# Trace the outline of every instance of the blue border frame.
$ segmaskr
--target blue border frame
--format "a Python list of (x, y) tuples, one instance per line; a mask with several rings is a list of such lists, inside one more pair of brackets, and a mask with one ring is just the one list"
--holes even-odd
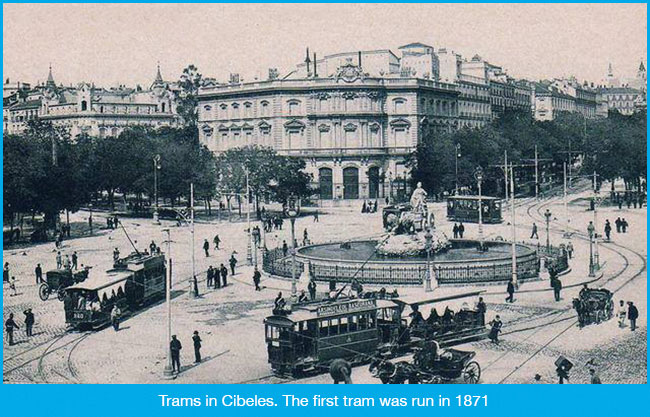
[[(650, 391), (647, 385), (602, 385), (598, 386), (576, 385), (538, 385), (534, 387), (525, 385), (508, 385), (504, 386), (486, 385), (413, 385), (391, 386), (373, 385), (370, 391), (366, 385), (209, 385), (205, 384), (147, 385), (19, 385), (3, 384), (0, 388), (1, 410), (7, 415), (68, 417), (74, 415), (89, 415), (93, 417), (137, 416), (155, 413), (162, 416), (211, 415), (221, 412), (249, 415), (265, 411), (266, 407), (162, 407), (160, 395), (205, 399), (206, 395), (217, 398), (227, 395), (273, 398), (276, 404), (275, 411), (287, 412), (308, 412), (312, 415), (328, 415), (333, 411), (331, 407), (297, 407), (285, 411), (283, 395), (293, 395), (310, 399), (317, 394), (330, 397), (338, 396), (340, 402), (344, 395), (375, 398), (377, 405), (372, 409), (372, 413), (389, 414), (409, 412), (442, 413), (462, 416), (471, 414), (484, 416), (522, 413), (527, 417), (557, 415), (583, 415), (598, 416), (603, 415), (642, 414)], [(443, 407), (440, 411), (428, 409), (415, 410), (411, 407), (380, 407), (378, 397), (404, 398), (425, 397), (436, 398), (440, 396), (451, 398), (451, 406)], [(456, 395), (488, 395), (487, 407), (482, 404), (475, 407), (458, 407), (455, 403)], [(338, 406), (335, 413), (357, 416), (367, 410), (358, 408)], [(369, 2), (361, 1), (357, 3), (390, 3), (382, 0)], [(136, 1), (116, 1), (110, 3), (143, 3)], [(182, 1), (161, 1), (160, 3), (189, 3)], [(477, 2), (458, 2), (452, 0), (444, 3), (481, 3)], [(242, 3), (270, 3), (267, 1), (251, 1)], [(630, 1), (621, 3), (648, 3), (644, 1)], [(314, 3), (347, 3), (336, 1)], [(284, 3), (305, 3), (290, 0)], [(3, 3), (22, 3), (13, 1), (3, 1)], [(509, 3), (488, 1), (483, 3)], [(605, 3), (603, 0), (589, 3)], [(405, 1), (393, 3), (412, 3)]]

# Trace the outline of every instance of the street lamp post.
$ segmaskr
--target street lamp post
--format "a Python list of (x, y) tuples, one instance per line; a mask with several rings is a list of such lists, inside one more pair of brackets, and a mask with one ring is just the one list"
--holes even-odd
[(484, 176), (482, 167), (478, 166), (475, 170), (474, 175), (478, 185), (478, 227), (479, 247), (481, 251), (483, 248), (483, 229), (482, 214), (483, 210), (482, 203), (482, 183)]
[(593, 223), (595, 232), (594, 235), (594, 267), (596, 270), (600, 269), (599, 259), (598, 242), (597, 240), (598, 236), (597, 229), (598, 231), (598, 221), (597, 212), (599, 201), (598, 196), (597, 179), (597, 175), (595, 170), (593, 174), (594, 200)]
[(155, 224), (160, 224), (159, 218), (158, 201), (158, 172), (161, 168), (160, 164), (161, 156), (158, 154), (153, 157), (154, 179), (154, 205), (153, 220)]
[(459, 182), (458, 181), (458, 161), (461, 156), (461, 146), (459, 143), (455, 145), (455, 190), (454, 195), (458, 195)]
[(246, 199), (247, 221), (248, 232), (247, 255), (247, 259), (248, 265), (253, 265), (252, 250), (252, 234), (250, 218), (250, 195), (249, 178), (249, 174), (248, 169), (244, 168), (245, 175), (246, 181)]
[(292, 278), (291, 289), (291, 302), (293, 306), (297, 301), (296, 261), (295, 219), (298, 213), (296, 206), (296, 201), (293, 196), (289, 198), (287, 211), (287, 215), (289, 216), (291, 224), (291, 274)]
[(389, 203), (392, 204), (393, 202), (393, 175), (392, 171), (388, 170), (387, 174), (389, 182)]
[(518, 288), (517, 260), (516, 255), (516, 221), (514, 183), (514, 168), (511, 162), (510, 169), (510, 187), (511, 209), (512, 220), (511, 223), (511, 241), (512, 239), (511, 248), (512, 270), (512, 281), (516, 288)]
[(594, 262), (593, 251), (593, 241), (595, 233), (595, 228), (593, 224), (594, 223), (590, 221), (588, 226), (587, 229), (589, 237), (590, 250), (589, 261), (589, 276), (594, 278), (595, 274)]
[(431, 260), (431, 253), (433, 236), (429, 228), (425, 235), (427, 258), (427, 267), (425, 279), (425, 292), (432, 292), (432, 287), (431, 283), (432, 279), (432, 274), (431, 267), (432, 269)]
[(93, 204), (91, 203), (89, 203), (89, 223), (90, 235), (94, 234), (93, 233), (93, 220), (92, 216), (93, 212)]
[(172, 275), (171, 243), (170, 229), (164, 229), (163, 232), (166, 232), (167, 236), (167, 254), (166, 252), (167, 260), (165, 293), (166, 295), (166, 312), (167, 318), (166, 335), (166, 339), (163, 344), (166, 354), (166, 361), (163, 373), (163, 377), (166, 379), (172, 379), (173, 377), (171, 351), (169, 345), (171, 338), (171, 297)]
[(546, 221), (546, 244), (547, 252), (550, 248), (550, 236), (549, 231), (550, 219), (552, 215), (548, 208), (547, 208), (544, 214)]

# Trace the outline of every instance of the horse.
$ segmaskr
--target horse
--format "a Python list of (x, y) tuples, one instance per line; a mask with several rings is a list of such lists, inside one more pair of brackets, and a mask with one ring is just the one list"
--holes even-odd
[(329, 373), (333, 380), (334, 384), (342, 382), (346, 384), (352, 384), (351, 375), (351, 364), (347, 361), (343, 359), (336, 359), (331, 362), (329, 369)]

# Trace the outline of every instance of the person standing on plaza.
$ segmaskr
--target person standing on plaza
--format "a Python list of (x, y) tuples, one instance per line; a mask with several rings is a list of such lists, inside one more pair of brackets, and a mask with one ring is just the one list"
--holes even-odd
[(619, 211), (622, 210), (622, 200), (620, 196), (618, 198), (618, 207)]
[(195, 330), (192, 337), (194, 349), (195, 357), (195, 363), (200, 363), (201, 361), (201, 352), (200, 354), (201, 344), (202, 340), (199, 335), (199, 332)]
[(589, 371), (590, 373), (590, 378), (591, 384), (602, 384), (601, 380), (599, 376), (596, 371), (596, 369), (592, 367)]
[(195, 274), (193, 277), (194, 297), (196, 298), (200, 297), (200, 294), (198, 284), (197, 276)]
[(117, 303), (113, 306), (113, 307), (110, 314), (111, 322), (112, 325), (115, 331), (119, 330), (119, 323), (121, 315), (121, 311), (119, 307), (118, 308)]
[(559, 302), (561, 298), (562, 283), (560, 279), (556, 276), (554, 274), (551, 279), (551, 285), (553, 289), (556, 303), (557, 302)]
[(619, 328), (623, 328), (626, 327), (627, 311), (626, 305), (624, 300), (620, 300), (619, 308), (618, 309), (617, 314), (618, 318)]
[(261, 274), (259, 271), (257, 266), (255, 266), (253, 276), (253, 280), (255, 287), (255, 291), (261, 291), (260, 285), (261, 279)]
[(227, 286), (227, 281), (228, 269), (224, 266), (223, 262), (220, 266), (220, 272), (222, 280), (222, 286), (225, 287)]
[(12, 276), (10, 280), (9, 285), (11, 292), (10, 296), (16, 296), (18, 295), (16, 285), (16, 280), (14, 276)]
[(23, 312), (25, 316), (26, 336), (29, 337), (33, 335), (32, 329), (35, 322), (35, 317), (31, 309), (31, 307)]
[(56, 261), (57, 269), (61, 269), (63, 265), (62, 255), (60, 251), (58, 251), (56, 257)]
[(314, 223), (319, 222), (319, 215), (318, 211), (315, 211), (313, 217), (313, 221)]
[(205, 254), (206, 257), (209, 257), (209, 244), (207, 240), (208, 239), (204, 239), (203, 247)]
[(638, 319), (638, 315), (639, 315), (637, 307), (634, 305), (632, 301), (627, 301), (628, 307), (628, 318), (630, 321), (631, 332), (636, 330), (636, 320)]
[(610, 234), (612, 229), (611, 226), (610, 222), (607, 218), (604, 228), (604, 230), (606, 237), (607, 240), (610, 241)]
[(19, 327), (15, 322), (13, 313), (9, 313), (9, 317), (5, 322), (5, 328), (8, 338), (9, 347), (10, 345), (11, 347), (14, 343), (13, 335), (15, 329), (19, 329)]
[(77, 270), (78, 268), (78, 256), (76, 251), (74, 251), (72, 255), (72, 269)]
[(71, 270), (72, 266), (71, 260), (69, 255), (66, 254), (63, 260), (63, 268), (67, 270)]
[(303, 246), (307, 246), (309, 243), (309, 239), (308, 232), (307, 228), (305, 228), (303, 234)]
[(515, 289), (513, 280), (512, 279), (508, 282), (507, 286), (507, 290), (508, 296), (506, 299), (506, 302), (514, 303), (514, 297)]
[(621, 218), (619, 217), (615, 220), (616, 232), (619, 233), (621, 232)]
[(181, 366), (180, 363), (180, 352), (182, 348), (181, 342), (177, 339), (176, 335), (172, 335), (172, 339), (170, 343), (170, 347), (172, 362), (172, 372), (180, 373)]
[(629, 225), (625, 218), (622, 218), (621, 223), (621, 227), (622, 233), (626, 233), (627, 229)]
[(463, 239), (463, 235), (464, 235), (465, 228), (462, 222), (460, 222), (458, 228), (458, 234), (460, 239)]
[(213, 243), (214, 243), (215, 250), (219, 250), (219, 246), (221, 241), (219, 236), (217, 233), (213, 239)]
[(452, 230), (454, 239), (457, 239), (458, 237), (458, 227), (457, 223), (454, 223), (453, 228)]
[(574, 253), (574, 248), (572, 244), (573, 243), (569, 241), (566, 247), (567, 252), (569, 260), (570, 259), (572, 259), (573, 251)]
[(479, 297), (479, 299), (476, 305), (476, 310), (479, 314), (480, 323), (483, 327), (485, 324), (485, 316), (487, 309), (486, 303), (484, 302), (483, 297)]
[(43, 282), (42, 274), (42, 270), (41, 265), (42, 264), (38, 263), (35, 269), (36, 283), (38, 285)]
[(311, 279), (308, 284), (308, 289), (310, 296), (310, 298), (313, 302), (316, 298), (316, 296), (317, 286), (315, 280)]
[(152, 240), (149, 246), (150, 252), (152, 254), (154, 254), (156, 251), (157, 247), (154, 241)]
[(6, 282), (8, 283), (10, 278), (9, 262), (5, 262), (3, 270), (3, 283)]
[(235, 269), (237, 262), (238, 262), (233, 253), (230, 258), (229, 260), (229, 264), (231, 269), (231, 275), (235, 276)]
[(286, 242), (286, 240), (283, 240), (282, 248), (283, 256), (286, 257), (288, 252), (288, 246)]
[(539, 239), (538, 233), (538, 229), (536, 223), (533, 223), (532, 228), (532, 230), (530, 238), (531, 239), (536, 238), (534, 239)]
[(213, 286), (213, 269), (212, 265), (210, 265), (206, 273), (206, 285), (208, 289)]

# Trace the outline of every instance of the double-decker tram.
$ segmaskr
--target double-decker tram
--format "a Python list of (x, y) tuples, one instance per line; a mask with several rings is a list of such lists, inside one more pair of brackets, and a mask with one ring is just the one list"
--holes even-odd
[[(479, 217), (479, 197), (474, 195), (457, 195), (447, 197), (447, 216), (450, 220), (463, 222), (478, 223)], [(502, 204), (501, 199), (487, 196), (481, 196), (482, 223), (499, 223), (503, 222), (501, 208)]]
[[(396, 356), (407, 353), (426, 340), (437, 340), (440, 344), (453, 345), (486, 336), (484, 318), (478, 312), (464, 308), (455, 313), (449, 309), (449, 303), (464, 298), (476, 296), (481, 292), (473, 292), (433, 298), (430, 293), (420, 297), (372, 298), (354, 298), (346, 297), (294, 304), (290, 311), (276, 312), (264, 320), (268, 359), (274, 373), (298, 377), (308, 372), (326, 370), (333, 359), (342, 358), (354, 364), (366, 363), (379, 355)], [(420, 306), (432, 304), (442, 312), (425, 319), (418, 313)]]
[(115, 262), (113, 268), (100, 275), (93, 275), (84, 281), (66, 288), (63, 298), (66, 322), (74, 328), (83, 329), (94, 329), (99, 328), (109, 323), (111, 311), (116, 304), (123, 313), (132, 313), (145, 306), (164, 297), (165, 293), (165, 275), (166, 271), (164, 255), (150, 255), (137, 252)]

